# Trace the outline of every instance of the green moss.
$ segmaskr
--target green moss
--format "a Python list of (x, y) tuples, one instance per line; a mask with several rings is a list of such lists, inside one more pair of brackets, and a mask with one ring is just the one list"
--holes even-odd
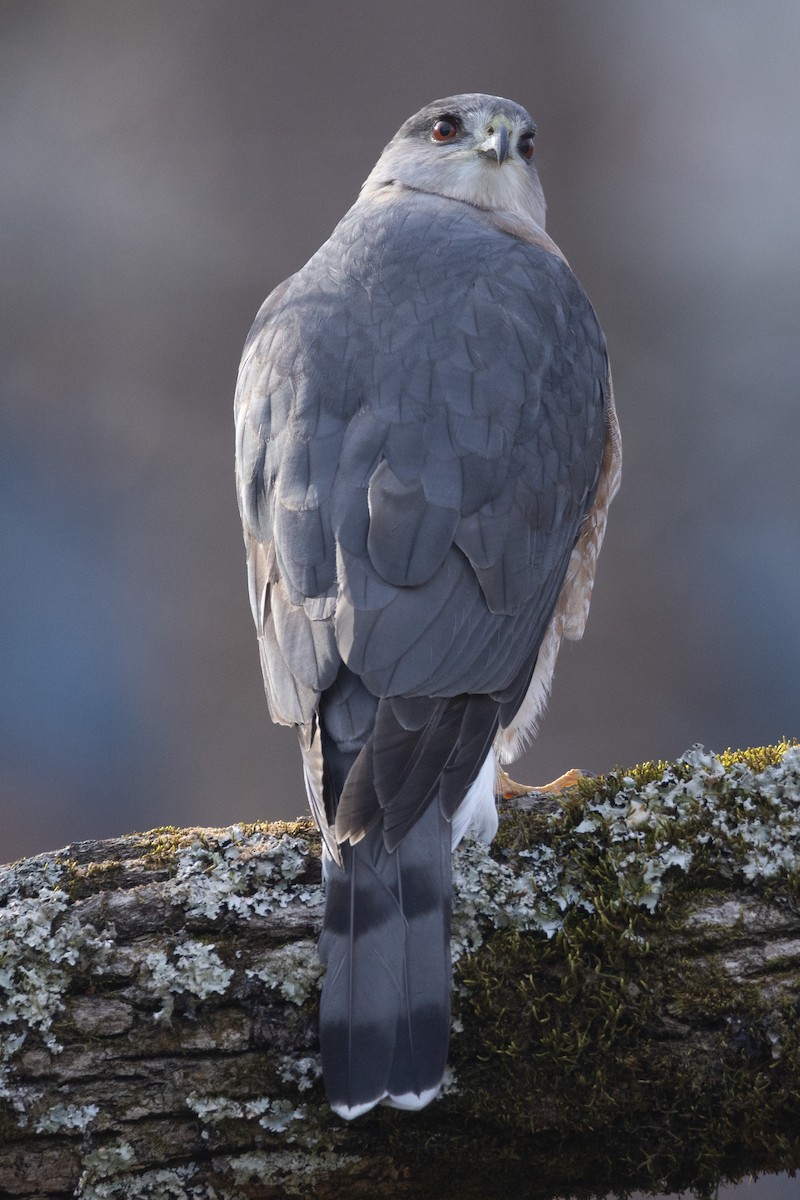
[[(780, 961), (770, 994), (730, 977), (718, 928), (714, 955), (673, 949), (711, 935), (687, 926), (687, 916), (697, 908), (750, 890), (755, 906), (766, 900), (796, 909), (798, 899), (794, 824), (800, 816), (800, 792), (795, 765), (778, 774), (790, 743), (713, 757), (698, 751), (673, 764), (653, 762), (581, 783), (562, 797), (555, 813), (512, 811), (502, 823), (491, 852), (496, 861), (529, 871), (525, 920), (550, 898), (558, 900), (550, 938), (534, 923), (505, 929), (486, 931), (478, 952), (461, 957), (456, 966), (456, 1019), (464, 1034), (453, 1038), (451, 1058), (458, 1087), (447, 1103), (460, 1115), (464, 1134), (463, 1156), (452, 1142), (452, 1124), (439, 1143), (433, 1111), (416, 1150), (405, 1125), (391, 1127), (397, 1155), (412, 1157), (422, 1197), (458, 1183), (467, 1198), (500, 1188), (534, 1197), (707, 1187), (745, 1171), (790, 1169), (800, 1164), (800, 1033), (796, 995), (780, 991)], [(447, 1167), (436, 1160), (447, 1144)], [(478, 1058), (468, 1050), (477, 1043), (484, 1047)], [(462, 1156), (470, 1169), (457, 1177)]]
[[(636, 789), (640, 789), (660, 779), (666, 771), (671, 771), (678, 777), (688, 777), (692, 768), (686, 761), (649, 760), (628, 768), (618, 767), (604, 776), (581, 778), (573, 788), (563, 795), (563, 802), (568, 809), (571, 805), (580, 805), (581, 801), (599, 791), (610, 799), (625, 786), (626, 781), (631, 781)], [(771, 745), (734, 750), (730, 747), (716, 756), (727, 773), (736, 764), (743, 764), (757, 774), (769, 767), (778, 766), (789, 748), (799, 745), (797, 739), (784, 738)]]
[(787, 750), (799, 744), (796, 738), (783, 738), (773, 745), (736, 750), (728, 749), (719, 755), (720, 761), (727, 772), (737, 763), (743, 763), (752, 771), (758, 773), (762, 772), (768, 767), (773, 767), (779, 765)]
[(120, 886), (125, 874), (124, 864), (120, 861), (112, 860), (99, 863), (90, 863), (84, 867), (79, 866), (73, 859), (67, 863), (66, 886), (70, 901), (76, 901), (101, 891), (112, 890)]
[(309, 817), (300, 817), (291, 821), (284, 821), (244, 823), (241, 827), (247, 836), (257, 833), (275, 837), (281, 837), (285, 835), (290, 837), (307, 839), (313, 842), (319, 842), (319, 835), (313, 820)]
[(196, 833), (170, 826), (165, 826), (153, 829), (142, 835), (142, 859), (148, 866), (163, 868), (172, 873), (175, 868), (179, 851), (194, 840)]
[(743, 1003), (748, 1011), (759, 1012), (759, 995), (757, 987), (735, 983), (727, 972), (715, 963), (680, 958), (665, 971), (662, 984), (662, 991), (668, 1013), (688, 1024), (715, 1024), (733, 1013), (742, 1010)]

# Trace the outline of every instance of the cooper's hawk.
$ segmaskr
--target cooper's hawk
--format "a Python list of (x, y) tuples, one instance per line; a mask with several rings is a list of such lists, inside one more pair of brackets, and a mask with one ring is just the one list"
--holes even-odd
[(250, 594), (271, 718), (299, 729), (308, 797), (323, 838), (326, 911), (319, 952), (327, 965), (320, 1015), (323, 1074), (331, 1105), (350, 1118), (381, 1102), (418, 1109), (436, 1095), (445, 1069), (450, 1021), (450, 851), (470, 827), (489, 841), (496, 830), (495, 764), (516, 758), (545, 704), (560, 640), (582, 636), (608, 507), (620, 480), (620, 445), (604, 338), (587, 296), (544, 229), (545, 203), (533, 159), (535, 126), (525, 109), (505, 99), (473, 93), (436, 101), (406, 122), (387, 146), (350, 211), (311, 260), (266, 299), (245, 345), (236, 400), (238, 490), (247, 552)]

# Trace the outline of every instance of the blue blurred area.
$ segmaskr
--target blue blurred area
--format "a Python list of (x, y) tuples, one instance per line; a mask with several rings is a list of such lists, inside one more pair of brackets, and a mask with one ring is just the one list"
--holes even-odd
[(3, 543), (9, 568), (0, 605), (0, 617), (6, 641), (5, 671), (0, 681), (0, 702), (7, 727), (9, 764), (19, 772), (32, 765), (45, 777), (55, 777), (66, 763), (89, 782), (94, 771), (108, 782), (117, 763), (130, 762), (137, 749), (125, 729), (130, 726), (130, 697), (115, 686), (120, 674), (113, 618), (115, 607), (112, 585), (103, 564), (103, 531), (96, 528), (91, 499), (76, 496), (73, 480), (46, 476), (39, 465), (27, 459), (24, 453), (0, 463), (6, 485), (0, 498)]
[(253, 0), (174, 0), (162, 5), (109, 5), (102, 0), (6, 0), (0, 9), (2, 315), (0, 326), (0, 860), (66, 843), (162, 823), (208, 824), (297, 814), (305, 805), (294, 735), (269, 725), (246, 596), (244, 559), (234, 493), (231, 401), (241, 345), (263, 296), (315, 250), (354, 198), (383, 145), (405, 117), (439, 94), (485, 89), (526, 103), (540, 126), (536, 149), (553, 233), (589, 290), (609, 337), (625, 445), (624, 486), (613, 508), (586, 638), (563, 649), (549, 713), (517, 776), (541, 782), (574, 765), (593, 770), (680, 753), (698, 739), (713, 748), (767, 741), (800, 729), (800, 473), (797, 469), (800, 283), (799, 7), (785, 0), (758, 7), (741, 0), (603, 3), (506, 0), (487, 13), (475, 0), (442, 0), (434, 13), (419, 0), (375, 9), (355, 0), (274, 6)]
[(114, 833), (120, 822), (137, 823), (146, 786), (146, 763), (161, 752), (159, 728), (149, 722), (136, 689), (126, 679), (126, 657), (132, 653), (115, 544), (119, 539), (114, 506), (90, 477), (76, 478), (67, 454), (54, 455), (42, 430), (14, 429), (9, 421), (0, 418), (0, 545), (4, 567), (0, 604), (2, 667), (0, 674), (0, 740), (4, 794), (0, 817), (0, 858), (19, 842), (21, 834), (38, 847), (57, 845), (74, 838), (76, 818)]

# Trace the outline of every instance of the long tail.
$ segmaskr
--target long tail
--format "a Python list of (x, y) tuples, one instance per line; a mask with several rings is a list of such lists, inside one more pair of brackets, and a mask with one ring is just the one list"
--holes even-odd
[(327, 968), (321, 999), (320, 1030), (324, 1081), (332, 1108), (344, 1118), (354, 1118), (381, 1101), (403, 1108), (416, 1109), (428, 1103), (438, 1091), (446, 1065), (450, 1023), (451, 827), (438, 802), (433, 802), (392, 852), (386, 849), (381, 826), (372, 827), (356, 845), (342, 845), (343, 869), (326, 857), (326, 911), (319, 953)]

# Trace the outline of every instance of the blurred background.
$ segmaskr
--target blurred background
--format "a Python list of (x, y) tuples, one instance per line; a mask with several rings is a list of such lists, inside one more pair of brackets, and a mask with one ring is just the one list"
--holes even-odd
[(263, 296), (308, 258), (342, 216), (387, 140), (406, 117), (433, 98), (472, 89), (510, 96), (528, 107), (538, 123), (537, 159), (549, 206), (549, 226), (596, 304), (609, 340), (625, 448), (624, 485), (612, 511), (586, 637), (563, 648), (548, 717), (516, 777), (540, 783), (573, 766), (598, 771), (648, 758), (677, 756), (697, 740), (716, 750), (800, 733), (800, 225), (799, 8), (795, 1), (496, 0), (409, 0), (386, 6), (363, 0), (168, 0), (4, 0), (0, 12), (0, 230), (2, 303), (0, 369), (0, 860), (157, 824), (204, 825), (299, 814), (306, 808), (294, 734), (269, 724), (246, 593), (244, 558), (233, 480), (232, 396), (242, 343)]

